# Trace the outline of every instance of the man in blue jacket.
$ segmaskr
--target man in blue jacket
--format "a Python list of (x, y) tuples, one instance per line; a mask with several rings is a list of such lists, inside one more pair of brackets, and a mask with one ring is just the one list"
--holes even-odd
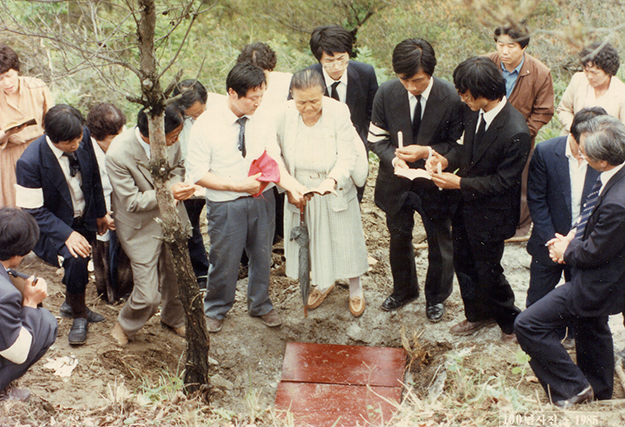
[(95, 238), (96, 232), (104, 233), (111, 223), (106, 207), (98, 167), (88, 129), (84, 126), (84, 119), (80, 112), (71, 106), (61, 104), (49, 109), (44, 118), (45, 134), (31, 143), (16, 164), (17, 192), (17, 206), (23, 208), (33, 216), (40, 228), (40, 237), (34, 248), (34, 252), (45, 261), (59, 268), (59, 256), (64, 270), (62, 282), (66, 287), (66, 300), (74, 321), (68, 336), (69, 344), (78, 345), (86, 343), (89, 322), (99, 322), (105, 320), (103, 316), (88, 309), (85, 300), (85, 291), (89, 278), (87, 267), (91, 253), (91, 243)]

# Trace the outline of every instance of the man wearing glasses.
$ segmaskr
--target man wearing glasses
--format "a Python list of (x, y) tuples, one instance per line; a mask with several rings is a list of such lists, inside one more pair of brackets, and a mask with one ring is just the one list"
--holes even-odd
[[(362, 140), (366, 144), (374, 97), (378, 89), (378, 85), (374, 69), (371, 65), (351, 60), (355, 55), (353, 48), (354, 39), (351, 33), (342, 27), (335, 24), (335, 26), (316, 27), (311, 34), (310, 45), (313, 54), (319, 62), (309, 68), (322, 74), (326, 85), (325, 95), (344, 103), (349, 107), (351, 120)], [(358, 188), (358, 200), (362, 201), (364, 186)]]

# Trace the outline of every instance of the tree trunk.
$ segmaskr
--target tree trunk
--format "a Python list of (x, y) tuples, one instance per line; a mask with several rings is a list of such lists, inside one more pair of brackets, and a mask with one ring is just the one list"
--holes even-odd
[(189, 225), (182, 223), (178, 215), (175, 201), (171, 192), (169, 180), (171, 169), (167, 162), (167, 150), (164, 126), (164, 96), (160, 86), (154, 54), (154, 31), (156, 19), (154, 0), (139, 0), (141, 15), (137, 28), (139, 43), (142, 77), (142, 91), (149, 107), (147, 111), (149, 127), (149, 135), (152, 157), (150, 163), (150, 169), (155, 182), (157, 202), (162, 216), (163, 239), (171, 255), (179, 287), (179, 296), (186, 312), (186, 328), (187, 354), (184, 377), (185, 391), (190, 394), (208, 383), (208, 361), (209, 339), (204, 316), (202, 295), (199, 290), (191, 264), (187, 243), (189, 235)]

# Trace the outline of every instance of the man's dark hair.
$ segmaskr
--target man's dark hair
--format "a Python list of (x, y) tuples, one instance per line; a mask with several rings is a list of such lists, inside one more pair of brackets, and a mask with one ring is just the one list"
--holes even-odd
[(597, 162), (604, 161), (613, 166), (617, 166), (625, 162), (625, 125), (618, 119), (609, 115), (600, 115), (584, 122), (579, 125), (579, 133), (585, 135), (584, 143), (583, 145), (586, 156), (590, 159)]
[(19, 72), (20, 68), (20, 63), (19, 58), (15, 51), (7, 45), (3, 43), (0, 43), (0, 74), (5, 73), (12, 69)]
[(0, 261), (6, 261), (15, 256), (26, 256), (34, 247), (39, 238), (39, 228), (34, 218), (28, 212), (15, 208), (4, 207), (0, 209)]
[[(164, 120), (165, 128), (165, 134), (168, 134), (183, 124), (184, 118), (183, 112), (179, 106), (175, 104), (170, 104), (165, 110)], [(148, 118), (144, 108), (138, 113), (137, 122), (137, 126), (140, 132), (144, 137), (149, 138), (149, 131)]]
[(266, 84), (266, 76), (261, 68), (250, 63), (245, 62), (243, 63), (237, 63), (230, 71), (226, 80), (226, 88), (228, 92), (231, 87), (236, 92), (239, 97), (245, 97), (249, 89), (254, 89), (260, 87), (264, 84)]
[(178, 100), (175, 103), (185, 111), (199, 101), (202, 105), (207, 103), (208, 95), (207, 91), (203, 84), (194, 79), (187, 79), (176, 84), (173, 91), (172, 96), (176, 96), (182, 94)]
[(81, 136), (83, 132), (84, 118), (80, 112), (74, 107), (64, 104), (59, 104), (51, 108), (46, 114), (44, 118), (44, 126), (45, 132), (52, 142), (56, 144), (62, 142), (71, 141)]
[(277, 62), (276, 52), (271, 47), (264, 43), (260, 42), (254, 42), (256, 43), (247, 44), (241, 51), (237, 59), (237, 63), (244, 62), (248, 62), (270, 72), (275, 69)]
[(482, 97), (490, 101), (502, 99), (506, 94), (506, 82), (501, 72), (492, 60), (486, 57), (479, 56), (467, 59), (457, 66), (453, 73), (453, 78), (456, 89), (461, 94), (470, 93), (472, 97), (476, 99)]
[(410, 78), (421, 71), (425, 72), (429, 76), (433, 75), (437, 62), (434, 50), (430, 43), (421, 39), (405, 39), (396, 46), (393, 51), (392, 60), (393, 69), (396, 74), (401, 75), (405, 78)]
[(510, 37), (513, 41), (519, 44), (522, 49), (526, 48), (530, 41), (530, 36), (529, 32), (525, 26), (521, 24), (522, 25), (506, 26), (497, 27), (494, 32), (494, 39), (497, 43), (499, 38), (502, 35), (506, 35)]
[(593, 107), (585, 108), (581, 110), (575, 114), (570, 128), (571, 134), (575, 141), (579, 144), (581, 133), (579, 129), (581, 124), (595, 117), (602, 115), (608, 115), (605, 109), (599, 106), (595, 106)]
[(611, 76), (615, 76), (620, 66), (620, 60), (618, 52), (610, 43), (596, 42), (583, 49), (579, 54), (581, 65), (585, 67), (593, 65), (602, 70), (607, 74)]
[(337, 53), (347, 53), (350, 58), (356, 57), (353, 49), (354, 39), (352, 34), (340, 25), (333, 25), (331, 26), (321, 26), (314, 29), (311, 34), (310, 43), (311, 51), (317, 60), (320, 61), (324, 51), (327, 55), (332, 56)]
[(97, 141), (101, 141), (111, 135), (118, 135), (126, 123), (126, 118), (122, 111), (115, 105), (108, 103), (100, 103), (91, 108), (87, 116), (86, 125), (89, 130), (92, 137)]

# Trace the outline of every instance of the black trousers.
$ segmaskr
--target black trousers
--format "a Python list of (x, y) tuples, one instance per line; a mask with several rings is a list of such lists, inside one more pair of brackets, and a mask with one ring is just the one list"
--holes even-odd
[(446, 194), (437, 194), (439, 190), (435, 189), (436, 193), (426, 190), (411, 191), (402, 208), (395, 214), (391, 215), (387, 214), (387, 224), (390, 235), (390, 262), (394, 285), (393, 296), (399, 299), (408, 298), (419, 294), (413, 243), (414, 211), (418, 212), (422, 219), (426, 233), (428, 244), (428, 267), (424, 289), (427, 305), (442, 303), (449, 297), (453, 288), (453, 248), (450, 213), (453, 209), (453, 203)]
[(520, 310), (514, 303), (515, 299), (512, 289), (504, 275), (501, 261), (504, 250), (504, 240), (484, 241), (473, 235), (472, 231), (464, 216), (460, 205), (452, 221), (454, 253), (454, 265), (459, 283), (467, 320), (474, 322), (494, 318), (504, 333), (509, 334), (513, 332), (514, 321)]
[(201, 232), (200, 221), (201, 213), (206, 203), (205, 199), (190, 199), (183, 201), (192, 226), (192, 235), (188, 241), (188, 246), (192, 265), (196, 279), (203, 276), (206, 277), (208, 273), (208, 259)]
[[(608, 323), (608, 315), (593, 317), (579, 317), (570, 312), (567, 306), (567, 301), (572, 284), (567, 282), (530, 306), (516, 318), (514, 327), (519, 343), (524, 351), (531, 357), (530, 364), (550, 399), (555, 401), (568, 399), (584, 390), (590, 383), (597, 399), (611, 399), (613, 390), (614, 359), (612, 335)], [(576, 356), (577, 364), (575, 364), (561, 343), (557, 330), (572, 323), (575, 329)]]
[[(81, 256), (73, 257), (65, 244), (59, 250), (59, 255), (63, 257), (63, 261), (62, 265), (64, 269), (64, 274), (62, 282), (66, 287), (68, 293), (79, 295), (85, 293), (86, 286), (89, 280), (88, 264), (91, 257), (82, 258)], [(82, 234), (92, 245), (95, 239), (95, 233), (86, 229), (84, 222), (80, 219), (75, 219), (72, 228), (77, 232)]]

